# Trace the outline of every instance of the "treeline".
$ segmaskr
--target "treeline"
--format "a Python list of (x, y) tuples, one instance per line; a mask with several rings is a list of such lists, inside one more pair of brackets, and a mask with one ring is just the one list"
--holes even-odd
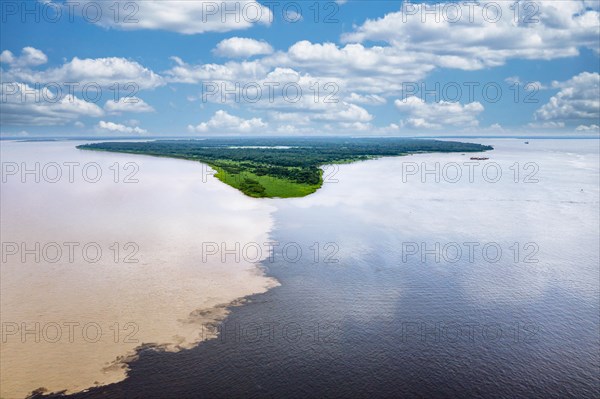
[[(479, 152), (493, 149), (491, 147), (478, 144), (447, 141), (391, 138), (223, 138), (221, 139), (189, 140), (164, 140), (145, 142), (108, 142), (83, 145), (77, 148), (166, 156), (197, 160), (210, 163), (219, 160), (226, 160), (243, 163), (248, 162), (267, 174), (274, 173), (287, 173), (279, 169), (270, 170), (268, 166), (299, 167), (298, 173), (306, 173), (304, 169), (332, 163), (365, 159), (372, 157), (393, 156), (423, 152)], [(250, 148), (251, 147), (288, 147), (290, 148)]]
[[(195, 160), (206, 163), (221, 170), (227, 175), (236, 176), (243, 172), (247, 172), (257, 177), (265, 176), (298, 184), (315, 186), (321, 184), (321, 165), (343, 162), (349, 162), (384, 156), (394, 156), (426, 152), (479, 152), (493, 149), (491, 147), (478, 144), (433, 140), (385, 138), (222, 138), (195, 140), (163, 140), (144, 142), (104, 142), (77, 146), (81, 149), (152, 155)], [(241, 181), (239, 188), (249, 195), (260, 197), (265, 195), (265, 188), (257, 181), (246, 176)]]

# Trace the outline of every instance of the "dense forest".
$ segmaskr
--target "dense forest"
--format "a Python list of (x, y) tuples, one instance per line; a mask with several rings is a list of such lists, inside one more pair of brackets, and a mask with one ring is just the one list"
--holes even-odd
[(428, 152), (480, 152), (489, 150), (493, 147), (477, 144), (435, 140), (391, 138), (337, 138), (313, 137), (291, 138), (275, 137), (273, 138), (220, 138), (185, 140), (162, 140), (143, 142), (105, 142), (81, 145), (76, 148), (83, 149), (160, 156), (193, 160), (208, 164), (217, 171), (216, 177), (252, 197), (295, 197), (310, 194), (322, 185), (322, 165), (351, 162), (386, 156), (397, 156)]

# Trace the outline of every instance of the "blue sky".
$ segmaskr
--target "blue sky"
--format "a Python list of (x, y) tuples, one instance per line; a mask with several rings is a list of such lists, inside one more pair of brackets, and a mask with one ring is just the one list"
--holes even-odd
[(80, 1), (71, 4), (60, 1), (3, 1), (0, 49), (2, 81), (2, 136), (73, 135), (77, 136), (292, 135), (391, 135), (398, 136), (556, 134), (598, 135), (600, 122), (599, 1), (482, 1), (477, 5), (469, 2), (325, 1), (178, 1), (156, 0), (134, 1)]

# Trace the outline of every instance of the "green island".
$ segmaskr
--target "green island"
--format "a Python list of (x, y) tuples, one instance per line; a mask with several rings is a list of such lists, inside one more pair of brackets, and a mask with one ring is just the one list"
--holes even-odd
[(260, 198), (287, 198), (307, 196), (320, 188), (323, 183), (323, 166), (328, 165), (367, 160), (380, 157), (405, 155), (436, 152), (479, 152), (493, 150), (491, 146), (469, 143), (425, 139), (379, 138), (301, 137), (297, 138), (272, 137), (274, 138), (219, 138), (184, 140), (161, 140), (142, 142), (102, 142), (77, 146), (77, 149), (116, 152), (166, 157), (190, 160), (205, 163), (216, 171), (215, 177), (251, 197)]

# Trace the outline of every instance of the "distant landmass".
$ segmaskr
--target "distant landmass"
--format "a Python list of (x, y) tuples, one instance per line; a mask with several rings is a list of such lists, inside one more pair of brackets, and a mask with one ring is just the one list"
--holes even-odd
[(176, 158), (202, 162), (216, 170), (215, 177), (249, 196), (257, 198), (281, 198), (302, 197), (313, 193), (323, 185), (323, 171), (321, 167), (325, 165), (347, 163), (381, 157), (437, 152), (480, 152), (492, 150), (493, 147), (479, 144), (436, 140), (392, 138), (288, 138), (278, 137), (276, 138), (215, 138), (199, 140), (160, 140), (144, 142), (103, 142), (77, 146), (77, 149), (115, 152)]

